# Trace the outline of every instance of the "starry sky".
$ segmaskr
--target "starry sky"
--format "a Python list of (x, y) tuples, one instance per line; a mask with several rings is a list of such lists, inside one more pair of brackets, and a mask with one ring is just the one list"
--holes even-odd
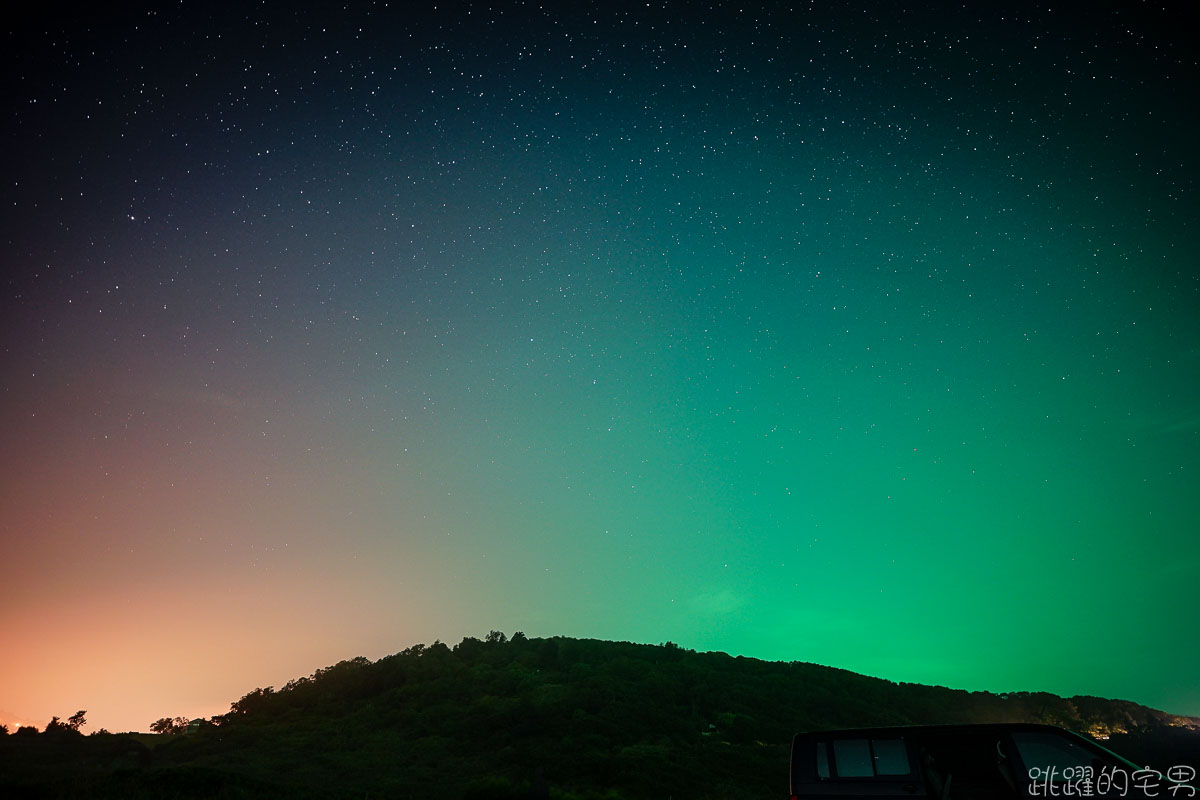
[(1190, 25), (1171, 4), (1098, 2), (1081, 15), (1044, 4), (856, 3), (355, 3), (340, 9), (256, 2), (215, 9), (190, 0), (80, 16), (28, 8), (5, 20), (0, 231), (0, 722), (37, 724), (87, 708), (90, 729), (145, 730), (159, 717), (218, 715), (244, 694), (360, 654), (375, 659), (414, 644), (501, 631), (647, 642), (833, 665), (880, 677), (977, 690), (1095, 694), (1200, 716), (1197, 571), (1200, 559), (1200, 263), (1195, 96), (1199, 71)]

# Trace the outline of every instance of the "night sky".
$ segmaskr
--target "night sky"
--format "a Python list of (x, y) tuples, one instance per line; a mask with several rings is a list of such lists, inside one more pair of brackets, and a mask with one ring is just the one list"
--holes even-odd
[(360, 654), (374, 659), (415, 644), (501, 631), (647, 642), (836, 666), (890, 679), (1000, 692), (1022, 690), (1125, 698), (1176, 713), (1200, 714), (1200, 256), (1195, 27), (1170, 5), (1098, 2), (1084, 15), (1022, 3), (716, 6), (655, 3), (396, 3), (302, 12), (293, 4), (164, 4), (155, 12), (13, 11), (4, 27), (0, 339), (0, 722), (37, 724), (87, 708), (90, 729), (145, 730), (159, 717), (218, 715), (244, 694)]

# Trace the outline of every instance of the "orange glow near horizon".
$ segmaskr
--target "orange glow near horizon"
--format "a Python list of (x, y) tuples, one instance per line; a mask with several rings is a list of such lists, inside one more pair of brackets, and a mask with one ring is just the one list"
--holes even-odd
[[(123, 595), (90, 596), (86, 603), (69, 597), (50, 604), (11, 609), (4, 627), (17, 655), (0, 662), (0, 685), (22, 687), (20, 709), (5, 709), (19, 724), (35, 724), (40, 730), (55, 714), (63, 719), (81, 709), (88, 710), (85, 732), (102, 727), (111, 731), (147, 731), (151, 723), (162, 716), (209, 717), (227, 712), (230, 704), (255, 687), (276, 686), (356, 654), (377, 658), (399, 648), (388, 644), (405, 636), (397, 621), (364, 614), (357, 620), (343, 616), (347, 606), (331, 606), (306, 588), (310, 581), (296, 581), (294, 572), (287, 581), (272, 573), (222, 584), (210, 573), (207, 590), (149, 592), (135, 603)], [(340, 591), (348, 606), (366, 607), (379, 587), (362, 574), (343, 577)], [(360, 653), (362, 642), (376, 642), (372, 652)]]

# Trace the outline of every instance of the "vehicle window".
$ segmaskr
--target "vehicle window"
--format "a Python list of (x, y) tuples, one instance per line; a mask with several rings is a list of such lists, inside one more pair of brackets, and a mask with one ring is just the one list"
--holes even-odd
[[(1069, 776), (1074, 774), (1074, 768), (1092, 767), (1097, 756), (1077, 743), (1063, 737), (1048, 733), (1038, 732), (1018, 732), (1012, 734), (1013, 740), (1031, 778), (1048, 776), (1052, 779), (1065, 780), (1064, 775)], [(1058, 768), (1048, 774), (1048, 768)]]
[(937, 765), (943, 770), (953, 775), (953, 780), (960, 785), (965, 782), (989, 784), (1001, 780), (997, 765), (997, 737), (990, 733), (965, 732), (951, 736), (935, 735), (923, 739), (922, 743)]
[(865, 739), (840, 739), (833, 742), (837, 772), (839, 777), (868, 777), (875, 775), (872, 763), (869, 742)]
[(872, 743), (875, 765), (875, 772), (879, 775), (904, 775), (910, 772), (906, 747), (904, 741), (899, 739), (889, 739), (885, 740), (873, 739)]
[[(892, 775), (906, 775), (910, 773), (907, 751), (904, 741), (900, 739), (836, 739), (832, 743), (838, 778), (868, 777)], [(818, 776), (825, 777), (829, 776), (828, 755), (824, 745), (820, 743), (817, 750)]]

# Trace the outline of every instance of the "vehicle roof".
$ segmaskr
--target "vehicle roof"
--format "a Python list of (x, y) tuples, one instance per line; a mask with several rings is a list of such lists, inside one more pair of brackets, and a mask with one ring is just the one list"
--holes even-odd
[(815, 735), (839, 735), (843, 734), (866, 735), (900, 735), (918, 733), (934, 733), (983, 732), (992, 731), (999, 732), (1049, 730), (1061, 732), (1075, 733), (1067, 728), (1043, 723), (1017, 722), (989, 722), (987, 723), (961, 723), (926, 725), (911, 725), (834, 729), (820, 729), (799, 732), (796, 736)]

